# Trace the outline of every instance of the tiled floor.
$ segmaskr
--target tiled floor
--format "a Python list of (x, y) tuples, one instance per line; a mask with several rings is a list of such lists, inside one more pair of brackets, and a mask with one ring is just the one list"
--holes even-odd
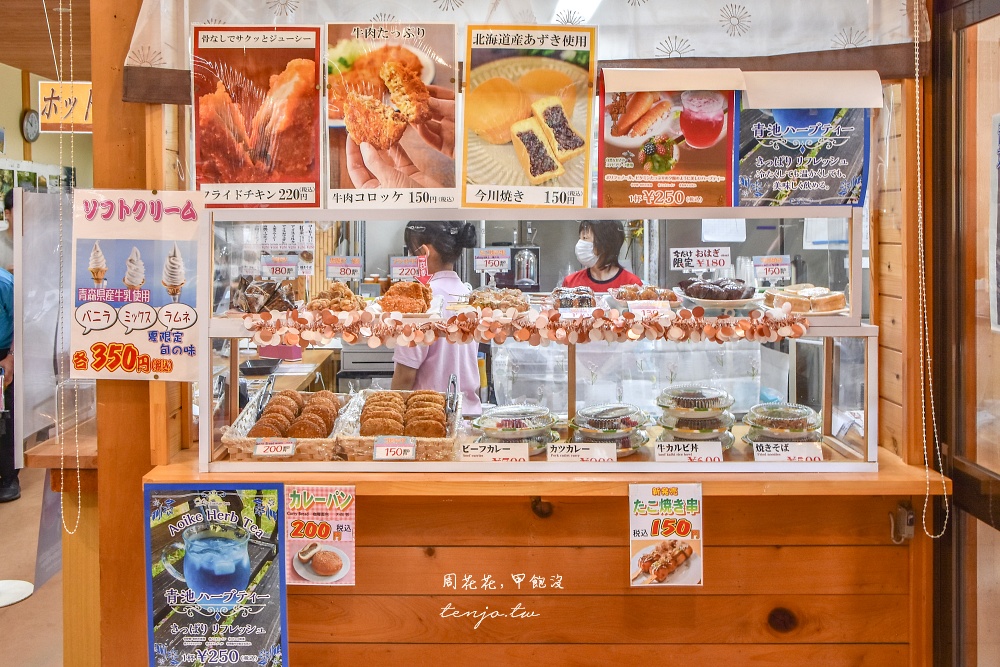
[[(21, 667), (58, 667), (62, 664), (62, 576), (59, 572), (26, 600), (0, 610), (0, 664)], [(33, 582), (43, 488), (45, 480), (45, 470), (26, 469), (20, 475), (22, 498), (11, 503), (0, 504), (0, 579), (18, 579)]]

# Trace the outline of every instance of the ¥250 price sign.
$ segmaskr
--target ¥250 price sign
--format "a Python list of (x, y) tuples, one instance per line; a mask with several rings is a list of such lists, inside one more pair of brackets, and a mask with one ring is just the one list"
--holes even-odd
[(81, 350), (74, 352), (72, 361), (76, 370), (88, 370), (113, 372), (120, 371), (142, 373), (155, 372), (150, 355), (146, 354), (140, 354), (138, 348), (134, 344), (115, 342), (110, 343), (96, 342), (90, 348), (89, 358), (86, 351)]

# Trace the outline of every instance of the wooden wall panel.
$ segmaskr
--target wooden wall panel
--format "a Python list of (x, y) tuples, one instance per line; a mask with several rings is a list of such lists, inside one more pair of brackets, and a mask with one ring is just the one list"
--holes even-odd
[(880, 397), (879, 402), (879, 444), (899, 456), (904, 449), (903, 434), (903, 409), (901, 405)]
[[(596, 500), (584, 498), (545, 498), (554, 507), (551, 516), (542, 519), (533, 514), (528, 498), (504, 497), (464, 497), (460, 498), (363, 496), (357, 499), (358, 541), (358, 546), (610, 546), (621, 546), (628, 531), (627, 499), (619, 497)], [(714, 497), (705, 501), (705, 544), (711, 546), (815, 546), (890, 545), (887, 515), (897, 505), (894, 498), (842, 497), (765, 497), (748, 498)]]
[(879, 249), (878, 278), (878, 293), (885, 296), (903, 297), (903, 283), (907, 268), (904, 264), (902, 245), (882, 243)]
[(537, 665), (544, 649), (544, 667), (607, 667), (611, 665), (659, 664), (667, 661), (682, 663), (684, 667), (714, 667), (732, 665), (759, 667), (815, 665), (825, 667), (900, 667), (907, 664), (907, 646), (898, 644), (861, 644), (839, 645), (805, 644), (791, 645), (747, 644), (734, 645), (624, 644), (585, 645), (557, 644), (540, 647), (535, 645), (487, 644), (466, 645), (458, 644), (323, 644), (291, 643), (289, 664), (306, 664), (312, 667), (339, 667), (352, 664), (403, 665), (410, 667), (438, 667), (456, 665)]
[(884, 296), (879, 300), (880, 310), (876, 324), (880, 327), (879, 336), (879, 346), (899, 351), (904, 350), (905, 340), (903, 334), (904, 304), (902, 299), (888, 296)]
[(904, 362), (903, 353), (880, 346), (879, 351), (879, 369), (881, 377), (880, 396), (895, 403), (902, 405), (904, 393), (904, 378), (903, 374)]

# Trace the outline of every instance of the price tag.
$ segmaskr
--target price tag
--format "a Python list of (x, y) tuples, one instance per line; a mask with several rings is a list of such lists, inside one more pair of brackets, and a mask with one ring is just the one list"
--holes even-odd
[(509, 271), (511, 265), (510, 248), (504, 247), (487, 247), (485, 248), (476, 248), (474, 252), (474, 268), (476, 272), (501, 273)]
[(375, 440), (373, 454), (373, 460), (383, 460), (390, 461), (394, 460), (405, 461), (415, 461), (416, 445), (415, 438), (404, 436), (377, 436)]
[(754, 461), (809, 462), (823, 462), (822, 444), (818, 442), (754, 442), (753, 447)]
[(791, 261), (789, 255), (782, 255), (778, 256), (753, 256), (754, 273), (756, 278), (763, 280), (767, 280), (774, 281), (791, 279)]
[(298, 276), (306, 277), (310, 277), (314, 275), (314, 267), (312, 263), (299, 262), (298, 267)]
[(295, 453), (296, 443), (291, 440), (271, 440), (257, 439), (254, 448), (254, 456), (259, 457), (290, 457)]
[(327, 256), (326, 263), (326, 275), (328, 280), (360, 280), (363, 275), (363, 266), (360, 256)]
[(415, 280), (420, 276), (418, 257), (414, 256), (399, 256), (395, 257), (390, 257), (390, 278), (395, 281), (402, 280)]
[(554, 443), (549, 445), (547, 460), (565, 462), (617, 462), (617, 446), (615, 442), (592, 442), (590, 443)]
[(661, 462), (677, 463), (681, 462), (686, 463), (690, 462), (697, 463), (718, 463), (723, 461), (723, 450), (721, 441), (699, 441), (695, 442), (681, 441), (657, 441), (655, 449), (655, 461)]
[(558, 308), (560, 315), (568, 319), (575, 319), (592, 317), (596, 308)]
[(514, 442), (510, 443), (475, 443), (462, 446), (461, 461), (519, 462), (525, 462), (529, 460), (529, 444), (525, 442)]
[(267, 278), (274, 278), (280, 280), (295, 279), (298, 274), (298, 269), (297, 256), (266, 256), (261, 258), (261, 276)]
[(670, 248), (670, 270), (694, 273), (728, 268), (732, 265), (730, 247), (726, 246), (716, 247)]

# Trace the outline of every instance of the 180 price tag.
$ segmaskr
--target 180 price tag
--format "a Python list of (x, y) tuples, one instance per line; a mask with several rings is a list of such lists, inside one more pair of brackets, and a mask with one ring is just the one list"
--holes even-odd
[(275, 278), (280, 280), (289, 279), (295, 279), (298, 275), (298, 266), (297, 257), (291, 256), (270, 256), (261, 259), (261, 276), (265, 278)]

